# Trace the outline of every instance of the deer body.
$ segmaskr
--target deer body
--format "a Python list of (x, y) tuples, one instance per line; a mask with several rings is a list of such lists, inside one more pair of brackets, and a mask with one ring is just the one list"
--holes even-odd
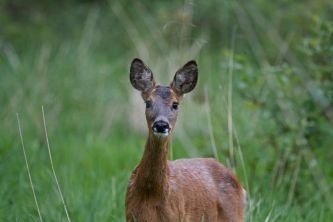
[(197, 67), (195, 62), (191, 61), (178, 70), (170, 86), (155, 86), (152, 73), (140, 59), (134, 59), (131, 66), (130, 79), (133, 86), (142, 92), (142, 96), (146, 103), (146, 116), (149, 132), (143, 156), (139, 164), (133, 172), (129, 181), (126, 197), (126, 220), (142, 222), (175, 221), (204, 221), (239, 222), (243, 221), (243, 212), (245, 197), (245, 192), (231, 171), (212, 158), (181, 159), (173, 161), (167, 161), (170, 133), (175, 125), (179, 101), (182, 95), (192, 90), (195, 86), (197, 79)]

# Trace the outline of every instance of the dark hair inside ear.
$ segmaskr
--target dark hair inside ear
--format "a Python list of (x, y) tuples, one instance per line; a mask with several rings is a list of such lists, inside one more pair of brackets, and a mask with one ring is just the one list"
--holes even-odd
[(190, 60), (192, 61), (187, 62), (184, 66), (177, 71), (171, 84), (170, 85), (176, 93), (180, 96), (191, 91), (195, 88), (197, 82), (198, 76), (198, 71), (197, 64), (194, 60)]
[(152, 88), (155, 84), (152, 71), (145, 65), (143, 61), (137, 58), (136, 58), (132, 61), (130, 69), (130, 81), (133, 87), (143, 92), (144, 91), (146, 91)]

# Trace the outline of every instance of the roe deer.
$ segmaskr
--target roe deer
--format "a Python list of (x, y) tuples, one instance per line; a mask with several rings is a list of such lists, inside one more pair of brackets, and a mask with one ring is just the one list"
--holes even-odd
[(145, 113), (149, 131), (143, 156), (139, 164), (133, 172), (129, 181), (126, 197), (126, 221), (151, 222), (168, 221), (172, 222), (201, 221), (242, 222), (245, 200), (245, 192), (232, 172), (213, 158), (204, 158), (182, 159), (171, 161), (167, 160), (170, 135), (176, 123), (178, 108), (181, 97), (185, 94), (193, 90), (196, 85), (198, 73), (196, 61), (190, 61), (177, 71), (170, 86), (156, 85), (152, 72), (141, 60), (136, 58), (132, 61), (130, 69), (130, 81), (133, 87), (141, 92), (146, 105)]

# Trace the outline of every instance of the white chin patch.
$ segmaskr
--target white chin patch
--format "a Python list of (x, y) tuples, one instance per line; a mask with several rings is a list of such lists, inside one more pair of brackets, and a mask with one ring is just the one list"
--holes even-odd
[(158, 137), (167, 137), (169, 134), (169, 130), (164, 131), (166, 132), (158, 132), (154, 131), (153, 134)]

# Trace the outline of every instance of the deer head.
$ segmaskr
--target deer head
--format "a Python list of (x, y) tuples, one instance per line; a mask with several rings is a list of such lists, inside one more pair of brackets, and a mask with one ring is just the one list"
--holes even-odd
[(146, 66), (142, 60), (136, 58), (131, 62), (130, 73), (130, 81), (133, 87), (138, 90), (141, 91), (142, 97), (146, 105), (146, 111), (145, 111), (149, 132), (150, 133), (157, 137), (162, 138), (169, 136), (176, 122), (179, 104), (180, 100), (185, 93), (188, 93), (193, 90), (197, 83), (198, 71), (196, 62), (192, 60), (188, 62), (176, 72), (172, 82), (171, 82), (169, 86), (162, 86), (155, 83), (152, 71)]

